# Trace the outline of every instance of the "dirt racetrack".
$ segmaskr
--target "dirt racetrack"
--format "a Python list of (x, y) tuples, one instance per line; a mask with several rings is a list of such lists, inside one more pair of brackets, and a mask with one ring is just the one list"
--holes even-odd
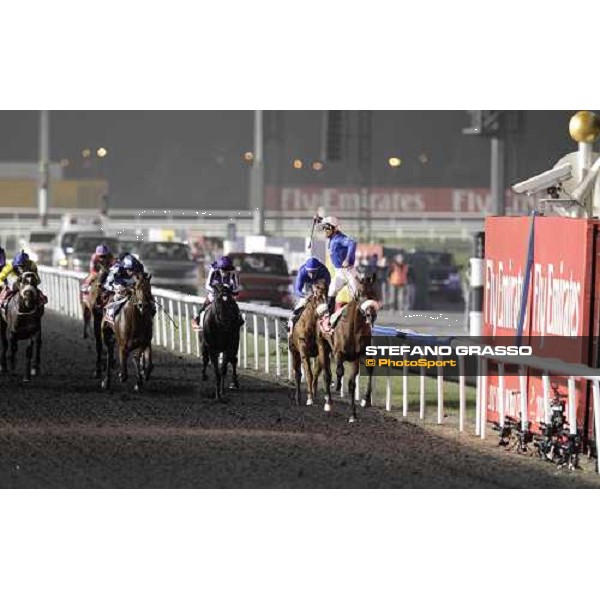
[(242, 390), (227, 393), (229, 402), (221, 405), (210, 398), (212, 385), (200, 383), (198, 360), (157, 351), (154, 376), (141, 396), (134, 394), (131, 381), (123, 385), (115, 382), (112, 392), (101, 392), (97, 381), (92, 378), (94, 355), (91, 341), (81, 339), (79, 322), (49, 312), (44, 319), (43, 374), (28, 385), (21, 382), (22, 351), (17, 375), (0, 376), (0, 487), (82, 488), (297, 487), (362, 487), (502, 487), (600, 487), (600, 477), (590, 470), (573, 473), (558, 471), (554, 466), (498, 450), (495, 439), (482, 442), (469, 434), (458, 435), (454, 428), (424, 425), (398, 420), (377, 409), (361, 410), (357, 424), (348, 424), (345, 404), (337, 403), (331, 416), (324, 415), (321, 406), (293, 407), (289, 388), (282, 383), (242, 373)]

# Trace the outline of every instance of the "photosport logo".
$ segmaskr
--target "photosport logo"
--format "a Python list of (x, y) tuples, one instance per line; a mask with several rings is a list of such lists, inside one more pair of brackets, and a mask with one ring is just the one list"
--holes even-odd
[(512, 339), (510, 344), (499, 342), (497, 337), (493, 342), (480, 338), (475, 338), (421, 343), (417, 341), (394, 338), (372, 338), (366, 346), (361, 361), (361, 374), (367, 374), (372, 370), (374, 375), (422, 375), (437, 375), (439, 368), (444, 369), (444, 375), (477, 375), (478, 362), (483, 358), (502, 361), (508, 357), (531, 357), (533, 353), (532, 345), (516, 345)]

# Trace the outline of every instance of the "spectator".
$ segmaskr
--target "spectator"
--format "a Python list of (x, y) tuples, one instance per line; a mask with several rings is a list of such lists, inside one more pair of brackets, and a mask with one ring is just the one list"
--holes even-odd
[(389, 275), (389, 282), (392, 290), (393, 300), (393, 308), (394, 312), (406, 310), (408, 308), (407, 303), (407, 290), (409, 266), (404, 261), (404, 257), (401, 253), (395, 256), (395, 257), (390, 266)]

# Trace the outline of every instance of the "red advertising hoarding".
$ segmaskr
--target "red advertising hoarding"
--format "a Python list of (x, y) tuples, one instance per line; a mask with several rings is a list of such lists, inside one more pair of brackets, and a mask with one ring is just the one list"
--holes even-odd
[[(533, 261), (524, 320), (522, 343), (532, 345), (534, 354), (541, 356), (551, 356), (570, 363), (590, 364), (591, 303), (593, 283), (593, 243), (598, 221), (557, 217), (536, 217), (535, 224)], [(531, 221), (528, 217), (492, 217), (486, 219), (484, 311), (484, 335), (494, 338), (508, 337), (513, 344), (517, 333), (525, 276)], [(529, 368), (527, 375), (528, 421), (533, 424), (545, 419), (541, 372)], [(520, 396), (518, 376), (510, 375), (505, 378), (504, 413), (515, 418), (519, 417)], [(490, 364), (487, 399), (490, 419), (496, 419), (499, 406), (497, 367)], [(583, 426), (586, 405), (586, 384), (580, 381), (577, 385), (577, 407), (578, 425)], [(550, 374), (551, 380), (556, 380), (566, 394), (566, 381), (564, 377), (554, 377)]]
[[(268, 211), (280, 212), (287, 216), (300, 216), (313, 215), (321, 208), (325, 213), (343, 217), (358, 217), (367, 212), (374, 218), (388, 218), (392, 214), (408, 217), (447, 216), (480, 218), (495, 213), (490, 190), (485, 188), (417, 188), (373, 187), (368, 189), (356, 187), (294, 186), (285, 187), (267, 186), (265, 193), (265, 206)], [(532, 208), (532, 201), (526, 196), (513, 194), (507, 191), (506, 198), (506, 211), (508, 215), (527, 214)]]

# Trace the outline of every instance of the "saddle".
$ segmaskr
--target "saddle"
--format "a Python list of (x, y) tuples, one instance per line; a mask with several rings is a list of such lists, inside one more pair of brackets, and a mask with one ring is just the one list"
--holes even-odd
[(328, 314), (327, 304), (320, 305), (317, 310), (319, 317), (318, 324), (321, 332), (326, 335), (331, 335), (340, 319), (346, 311), (347, 303), (342, 303), (332, 315)]

